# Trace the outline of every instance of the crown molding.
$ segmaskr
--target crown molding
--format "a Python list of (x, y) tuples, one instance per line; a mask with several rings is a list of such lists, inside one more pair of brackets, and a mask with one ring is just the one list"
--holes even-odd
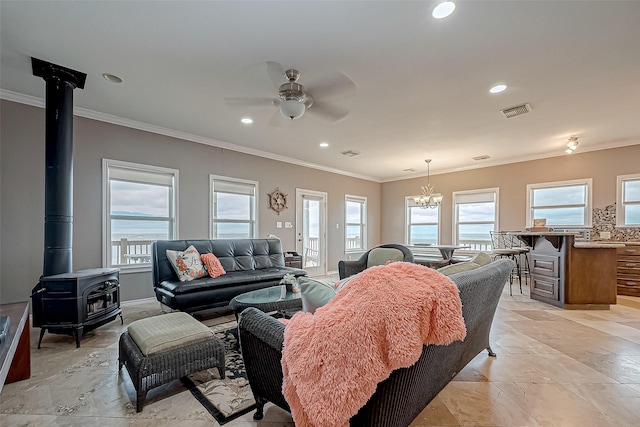
[[(336, 169), (275, 154), (205, 137), (124, 118), (74, 106), (74, 115), (81, 117), (157, 134), (183, 140), (189, 141), (282, 162), (378, 183), (386, 183), (425, 177), (428, 174), (422, 173), (401, 176), (385, 179), (381, 179), (373, 177)], [(480, 164), (454, 168), (446, 168), (430, 174), (434, 176), (449, 173), (459, 172), (503, 165), (544, 159), (548, 158), (565, 156), (567, 154), (544, 153), (512, 158), (484, 162)], [(44, 102), (42, 98), (26, 95), (0, 88), (0, 99), (37, 107), (44, 108)], [(640, 141), (611, 141), (593, 145), (580, 145), (579, 152), (574, 152), (571, 156), (578, 156), (582, 153), (597, 151), (634, 145), (638, 145)]]
[[(435, 173), (431, 171), (430, 176), (443, 175), (441, 174), (460, 172), (497, 166), (539, 160), (557, 157), (567, 156), (570, 154), (564, 154), (564, 149), (559, 149), (562, 154), (552, 153), (544, 153), (491, 161), (481, 161), (482, 164), (442, 169)], [(573, 156), (579, 156), (584, 153), (624, 147), (628, 146), (639, 145), (640, 141), (611, 141), (589, 146), (580, 145), (579, 150), (569, 155)], [(385, 183), (427, 177), (427, 173), (414, 174), (379, 180), (380, 183)]]
[[(379, 183), (383, 182), (377, 178), (332, 168), (296, 159), (238, 145), (218, 140), (150, 124), (74, 106), (74, 115), (76, 116), (161, 135), (229, 150), (277, 161), (337, 174)], [(11, 91), (0, 89), (0, 98), (5, 100), (41, 108), (45, 107), (44, 99)]]

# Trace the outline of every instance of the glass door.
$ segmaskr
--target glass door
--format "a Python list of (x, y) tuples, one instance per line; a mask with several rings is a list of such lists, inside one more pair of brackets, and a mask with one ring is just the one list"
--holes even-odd
[(302, 268), (307, 271), (309, 276), (319, 276), (326, 275), (326, 203), (327, 193), (308, 190), (296, 189), (296, 223), (297, 249), (302, 257)]

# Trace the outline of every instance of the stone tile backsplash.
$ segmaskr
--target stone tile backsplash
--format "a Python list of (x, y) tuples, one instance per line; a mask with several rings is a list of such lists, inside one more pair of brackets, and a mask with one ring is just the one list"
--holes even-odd
[(640, 241), (640, 228), (634, 228), (624, 227), (616, 228), (616, 205), (615, 203), (604, 208), (593, 208), (593, 227), (591, 233), (591, 240), (602, 240), (600, 236), (601, 232), (610, 232), (610, 241)]

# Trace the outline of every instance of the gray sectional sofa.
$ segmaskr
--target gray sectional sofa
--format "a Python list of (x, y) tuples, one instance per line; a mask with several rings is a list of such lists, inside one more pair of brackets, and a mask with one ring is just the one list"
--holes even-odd
[[(216, 240), (160, 240), (152, 243), (152, 272), (154, 290), (158, 301), (173, 309), (188, 312), (194, 312), (227, 305), (235, 296), (253, 290), (277, 285), (285, 274), (290, 273), (297, 277), (306, 275), (306, 271), (301, 269), (285, 267), (284, 258), (281, 241), (277, 239), (218, 239)], [(227, 274), (215, 278), (204, 277), (184, 282), (179, 281), (166, 254), (166, 250), (183, 251), (193, 244), (200, 254), (213, 253), (220, 261)]]
[[(424, 345), (422, 354), (416, 363), (410, 367), (394, 370), (387, 379), (379, 383), (375, 392), (368, 401), (350, 421), (350, 426), (395, 427), (408, 426), (439, 392), (448, 384), (450, 380), (478, 354), (486, 348), (490, 356), (496, 356), (490, 348), (489, 335), (500, 296), (514, 265), (510, 260), (502, 259), (469, 271), (454, 274), (450, 276), (459, 289), (467, 335), (464, 341), (456, 341), (448, 345)], [(288, 411), (289, 407), (282, 393), (283, 374), (281, 360), (285, 326), (277, 320), (253, 308), (248, 308), (239, 317), (239, 329), (241, 348), (248, 378), (258, 406), (253, 418), (262, 419), (264, 404), (269, 401)]]

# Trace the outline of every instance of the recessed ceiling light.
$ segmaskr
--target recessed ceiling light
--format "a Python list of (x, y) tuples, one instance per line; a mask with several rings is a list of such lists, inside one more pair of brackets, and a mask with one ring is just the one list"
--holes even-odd
[(115, 83), (122, 83), (123, 80), (119, 77), (115, 75), (107, 73), (103, 73), (102, 75), (104, 79), (110, 82)]
[(253, 123), (253, 119), (252, 119), (248, 117), (245, 117), (241, 119), (241, 122), (244, 124), (251, 124)]
[(318, 145), (321, 147), (325, 148), (329, 146), (329, 143), (325, 142), (322, 142)]
[(507, 86), (503, 84), (500, 84), (495, 86), (490, 89), (490, 93), (499, 93), (503, 91), (507, 88)]
[(445, 18), (452, 14), (456, 7), (454, 2), (450, 1), (445, 1), (440, 3), (433, 9), (432, 16), (437, 19)]

